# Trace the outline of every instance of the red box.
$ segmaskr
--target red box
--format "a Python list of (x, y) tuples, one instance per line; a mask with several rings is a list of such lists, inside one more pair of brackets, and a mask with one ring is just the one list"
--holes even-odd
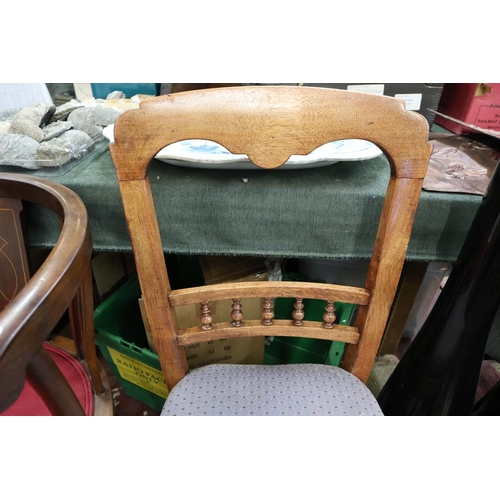
[[(495, 130), (500, 131), (500, 83), (447, 83), (444, 84), (438, 108), (438, 112), (484, 129)], [(440, 125), (452, 132), (460, 135), (474, 132), (473, 130), (436, 114), (435, 123)]]

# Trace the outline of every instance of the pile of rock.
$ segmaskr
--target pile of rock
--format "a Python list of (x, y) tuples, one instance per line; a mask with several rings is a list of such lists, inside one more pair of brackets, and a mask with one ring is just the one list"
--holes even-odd
[(29, 169), (38, 169), (48, 167), (57, 167), (65, 164), (72, 160), (79, 159), (93, 150), (96, 143), (104, 139), (102, 132), (103, 128), (115, 122), (120, 112), (105, 106), (86, 106), (76, 101), (71, 101), (57, 107), (52, 104), (40, 103), (17, 110), (10, 110), (0, 113), (0, 165), (18, 166)]

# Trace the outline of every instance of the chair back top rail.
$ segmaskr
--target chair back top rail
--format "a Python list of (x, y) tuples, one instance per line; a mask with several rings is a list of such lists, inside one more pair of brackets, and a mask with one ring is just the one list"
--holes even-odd
[[(284, 164), (292, 154), (306, 155), (323, 144), (340, 139), (364, 139), (373, 142), (388, 154), (393, 175), (397, 177), (424, 178), (431, 146), (425, 142), (428, 135), (428, 123), (421, 114), (405, 110), (404, 100), (342, 90), (319, 88), (258, 86), (254, 87), (236, 87), (187, 92), (162, 96), (141, 102), (140, 108), (123, 113), (115, 123), (114, 140), (110, 147), (119, 180), (137, 180), (146, 178), (149, 163), (160, 150), (169, 144), (188, 139), (202, 139), (216, 141), (234, 154), (246, 154), (253, 163), (263, 168), (276, 168)], [(196, 119), (191, 118), (190, 111), (196, 112)], [(226, 127), (231, 119), (231, 128)]]

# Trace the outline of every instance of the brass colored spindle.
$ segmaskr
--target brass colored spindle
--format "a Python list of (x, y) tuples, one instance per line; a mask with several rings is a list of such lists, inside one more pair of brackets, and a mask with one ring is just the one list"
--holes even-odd
[(208, 301), (201, 303), (201, 316), (200, 320), (202, 324), (202, 329), (205, 330), (211, 330), (212, 328), (212, 319), (210, 306)]
[(274, 304), (271, 298), (264, 298), (262, 313), (262, 324), (268, 326), (273, 324), (274, 312)]
[(243, 317), (243, 313), (241, 303), (241, 299), (233, 299), (231, 318), (232, 319), (231, 324), (234, 327), (240, 327), (243, 323), (242, 321)]
[(336, 318), (334, 302), (328, 302), (325, 307), (325, 311), (326, 311), (323, 315), (323, 321), (324, 319), (323, 327), (330, 329), (334, 327), (334, 323)]
[(304, 309), (304, 305), (302, 299), (296, 299), (296, 301), (294, 304), (294, 309), (292, 313), (293, 321), (293, 325), (298, 326), (302, 325), (303, 319), (305, 314), (303, 310)]

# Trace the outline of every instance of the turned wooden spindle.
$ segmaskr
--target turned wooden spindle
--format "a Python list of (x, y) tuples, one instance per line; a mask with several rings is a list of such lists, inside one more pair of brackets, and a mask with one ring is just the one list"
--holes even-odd
[(243, 313), (241, 303), (241, 299), (233, 299), (231, 318), (232, 319), (231, 324), (234, 327), (240, 327), (243, 323), (242, 321), (243, 317)]
[(262, 313), (262, 324), (268, 326), (273, 324), (274, 312), (274, 304), (272, 299), (270, 298), (264, 298)]
[(302, 321), (304, 317), (305, 314), (303, 310), (304, 308), (303, 299), (298, 298), (294, 304), (294, 309), (292, 313), (293, 321), (292, 320), (293, 325), (297, 326), (301, 326), (303, 321)]
[(336, 318), (335, 310), (335, 306), (333, 302), (328, 302), (325, 307), (325, 312), (323, 315), (323, 321), (324, 319), (323, 327), (328, 328), (330, 329), (334, 327), (334, 322)]
[(201, 305), (201, 316), (200, 320), (202, 324), (202, 329), (205, 330), (211, 330), (212, 328), (212, 320), (211, 311), (208, 300), (207, 302), (202, 302)]

